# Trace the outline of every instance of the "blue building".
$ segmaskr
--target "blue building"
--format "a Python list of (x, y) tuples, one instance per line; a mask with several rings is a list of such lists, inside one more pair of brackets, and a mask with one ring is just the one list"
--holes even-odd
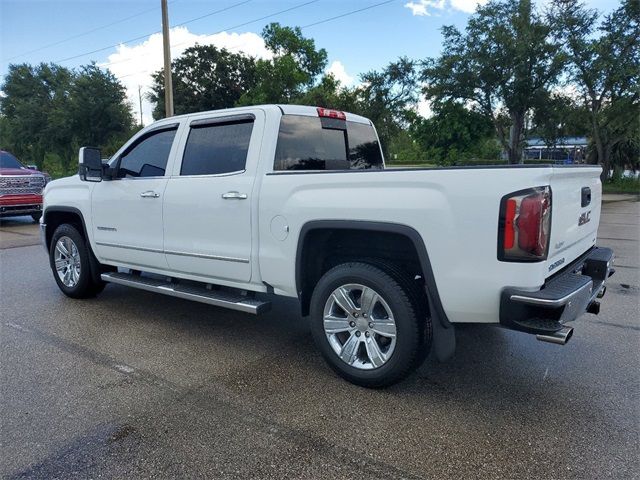
[(524, 159), (533, 160), (551, 160), (564, 163), (584, 163), (586, 160), (586, 153), (588, 145), (588, 139), (585, 137), (561, 137), (552, 145), (547, 144), (542, 138), (531, 138), (526, 140), (523, 152)]

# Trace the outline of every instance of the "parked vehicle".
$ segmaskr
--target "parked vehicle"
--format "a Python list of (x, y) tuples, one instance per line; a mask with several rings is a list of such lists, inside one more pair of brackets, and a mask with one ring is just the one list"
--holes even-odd
[(0, 150), (0, 217), (5, 217), (29, 215), (38, 223), (42, 215), (42, 190), (50, 179), (48, 175), (37, 170), (35, 166), (25, 167), (17, 158), (7, 151)]
[(302, 315), (309, 315), (312, 334), (323, 356), (334, 370), (351, 382), (368, 387), (386, 386), (403, 378), (424, 360), (432, 345), (436, 356), (443, 361), (454, 352), (456, 323), (485, 323), (532, 334), (541, 340), (564, 345), (573, 333), (567, 325), (586, 311), (597, 314), (607, 277), (612, 274), (613, 251), (595, 246), (601, 206), (600, 168), (589, 166), (528, 166), (386, 170), (375, 127), (365, 117), (321, 108), (282, 105), (240, 108), (185, 115), (160, 120), (139, 132), (104, 165), (98, 149), (81, 148), (79, 175), (51, 182), (46, 189), (42, 233), (55, 280), (64, 294), (78, 299), (98, 294), (108, 282), (257, 314), (270, 308), (270, 294), (299, 298)]

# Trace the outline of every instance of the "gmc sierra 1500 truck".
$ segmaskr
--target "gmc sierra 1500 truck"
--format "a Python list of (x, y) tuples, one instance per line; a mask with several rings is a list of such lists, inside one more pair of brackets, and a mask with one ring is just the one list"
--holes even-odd
[(141, 130), (105, 164), (96, 148), (83, 147), (80, 152), (79, 174), (47, 184), (41, 230), (55, 280), (64, 294), (76, 298), (95, 296), (110, 282), (259, 315), (270, 307), (270, 294), (299, 298), (302, 316), (310, 316), (310, 329), (320, 351), (334, 371), (353, 383), (370, 387), (386, 386), (400, 380), (420, 364), (432, 347), (441, 361), (454, 353), (456, 323), (484, 323), (535, 335), (540, 340), (564, 345), (573, 333), (566, 325), (585, 312), (597, 313), (607, 278), (612, 274), (613, 251), (595, 246), (601, 206), (600, 168), (592, 166), (510, 166), (467, 168), (386, 169), (375, 128), (367, 118), (338, 111), (305, 106), (271, 105), (190, 114), (163, 119)]

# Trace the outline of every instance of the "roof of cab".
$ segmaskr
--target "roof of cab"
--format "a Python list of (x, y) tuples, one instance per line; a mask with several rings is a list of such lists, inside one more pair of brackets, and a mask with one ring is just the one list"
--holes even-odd
[[(160, 119), (152, 124), (170, 123), (173, 120), (179, 120), (189, 116), (210, 114), (214, 113), (218, 114), (224, 112), (231, 114), (244, 111), (251, 108), (259, 108), (267, 110), (272, 110), (276, 109), (280, 110), (283, 114), (288, 115), (318, 116), (317, 107), (313, 106), (294, 105), (286, 104), (277, 105), (273, 104), (261, 105), (237, 107), (231, 108), (198, 112), (194, 112), (187, 114), (177, 115), (172, 117)], [(347, 112), (345, 112), (347, 120), (360, 123), (371, 124), (370, 120), (361, 116)]]

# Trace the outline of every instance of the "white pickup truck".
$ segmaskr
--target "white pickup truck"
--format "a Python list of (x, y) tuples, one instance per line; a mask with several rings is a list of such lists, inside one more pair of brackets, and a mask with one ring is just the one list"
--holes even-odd
[(534, 334), (541, 340), (564, 345), (573, 333), (567, 325), (586, 311), (597, 314), (606, 279), (612, 274), (613, 251), (595, 246), (601, 206), (600, 168), (591, 166), (512, 166), (465, 168), (386, 169), (375, 128), (366, 117), (314, 107), (270, 105), (199, 113), (167, 118), (142, 129), (104, 164), (99, 150), (86, 147), (80, 150), (79, 175), (50, 182), (46, 187), (41, 231), (55, 279), (63, 293), (77, 299), (96, 295), (110, 282), (256, 314), (267, 311), (273, 294), (298, 298), (320, 352), (335, 371), (353, 383), (373, 388), (393, 384), (417, 367), (432, 347), (441, 361), (453, 354), (455, 323), (483, 323)]

